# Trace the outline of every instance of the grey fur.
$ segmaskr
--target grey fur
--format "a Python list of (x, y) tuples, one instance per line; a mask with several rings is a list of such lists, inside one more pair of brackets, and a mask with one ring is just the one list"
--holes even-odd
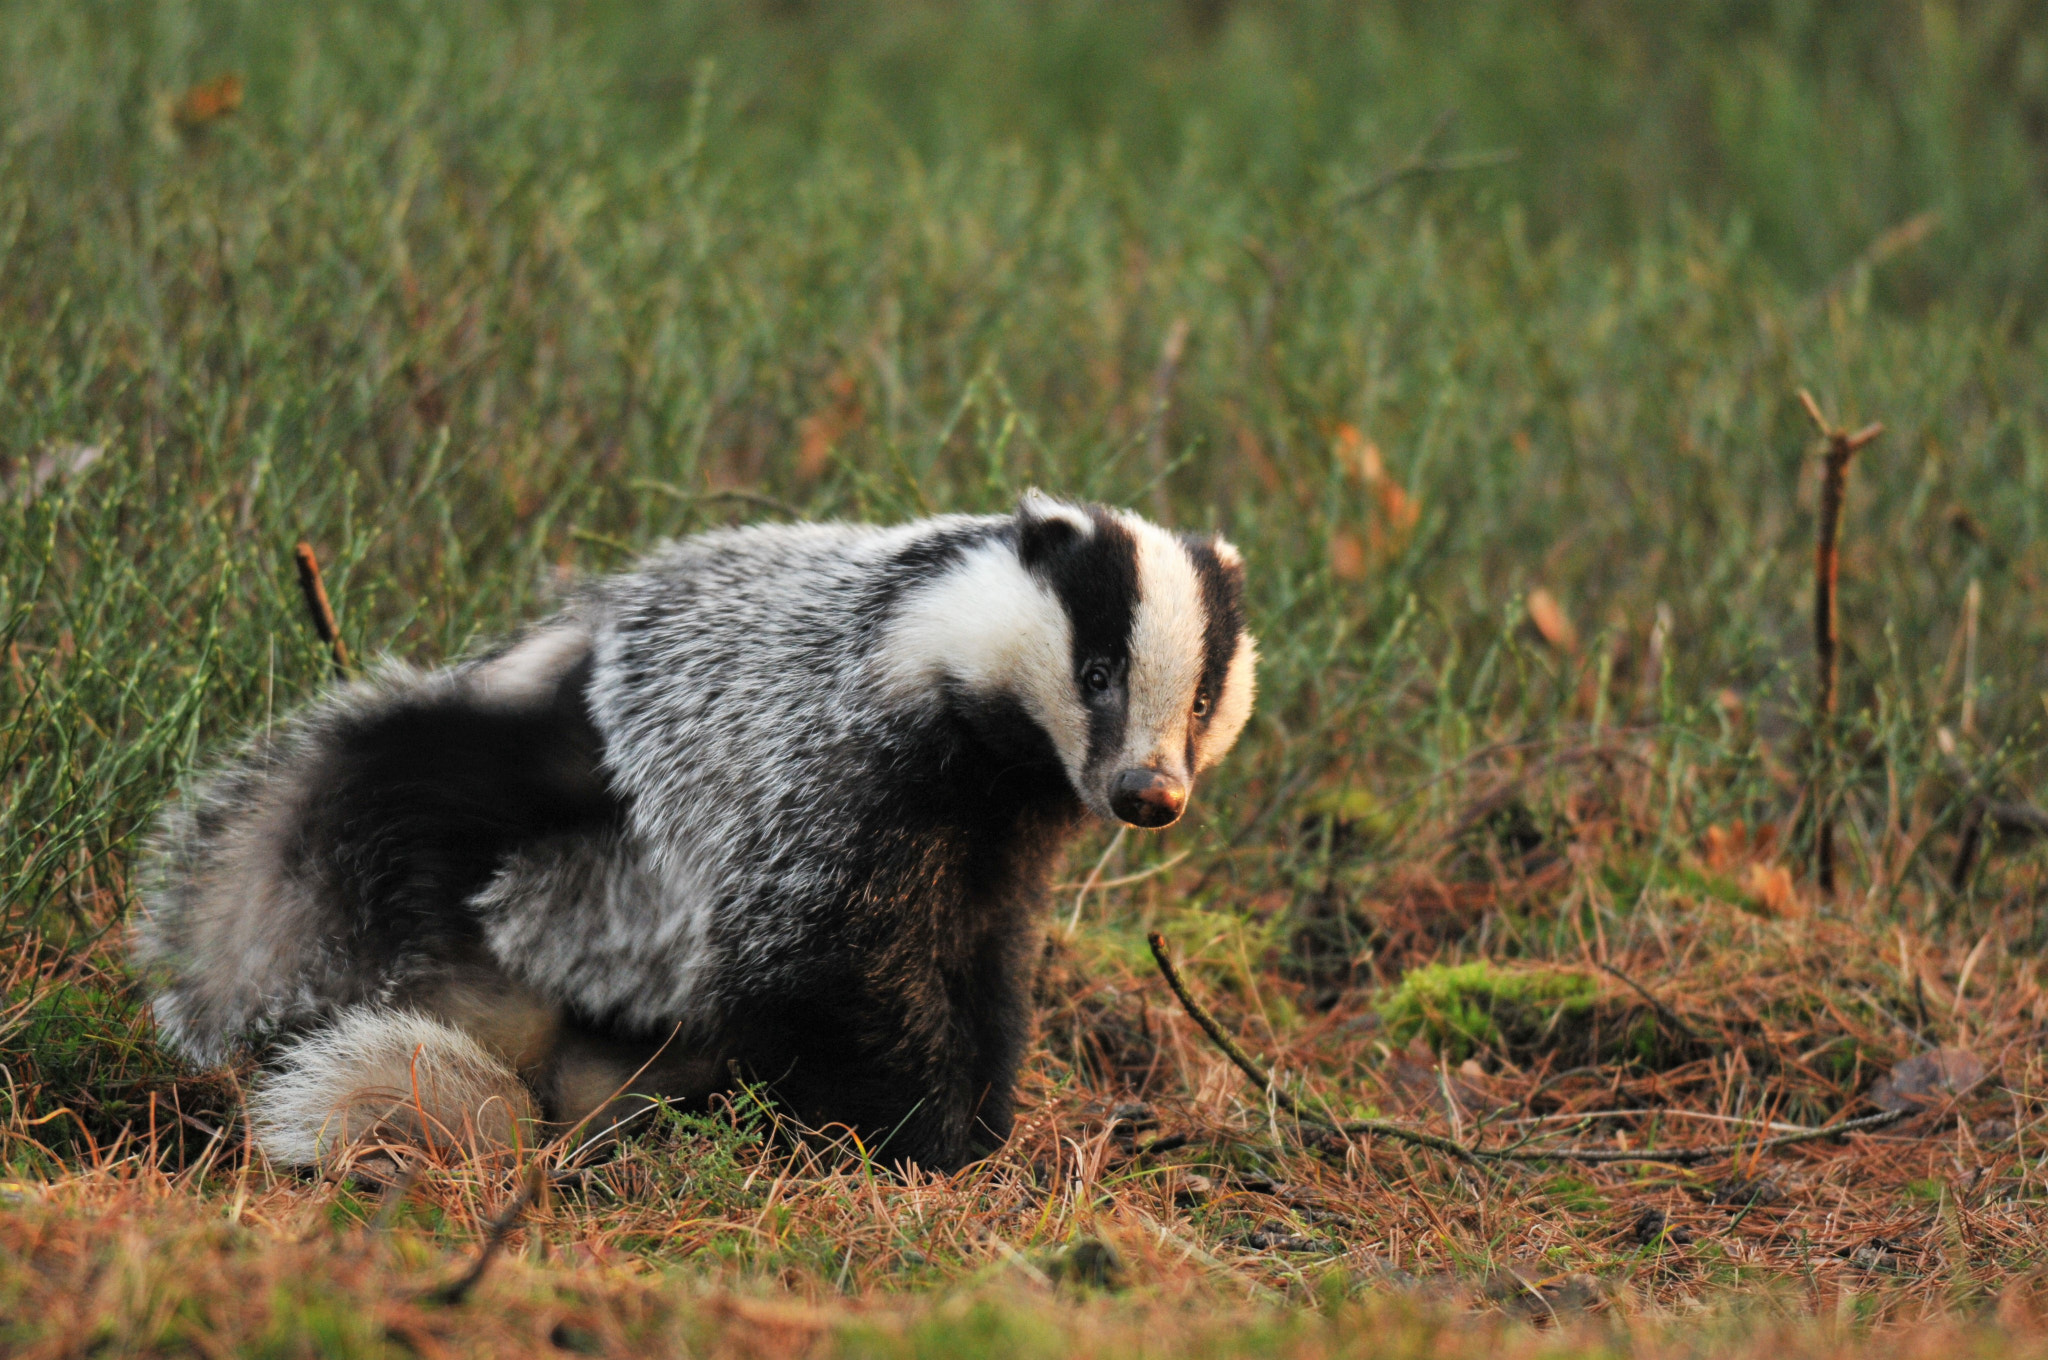
[[(706, 1070), (738, 1017), (767, 997), (801, 994), (871, 911), (880, 924), (924, 888), (957, 880), (959, 848), (948, 839), (891, 846), (887, 808), (944, 772), (921, 767), (960, 704), (1009, 703), (1045, 734), (1078, 804), (1105, 815), (1117, 762), (1145, 758), (1187, 783), (1234, 741), (1251, 701), (1252, 643), (1240, 628), (1210, 730), (1185, 717), (1193, 690), (1125, 695), (1123, 713), (1159, 727), (1092, 737), (1072, 668), (1072, 603), (1021, 564), (1019, 542), (1036, 522), (1060, 532), (1135, 535), (1142, 574), (1132, 634), (1179, 656), (1135, 657), (1128, 684), (1191, 686), (1203, 671), (1201, 583), (1179, 540), (1133, 518), (1028, 497), (1015, 517), (942, 517), (892, 528), (823, 524), (717, 531), (666, 546), (630, 573), (594, 582), (554, 617), (493, 655), (430, 674), (395, 666), (319, 700), (189, 791), (155, 836), (135, 954), (153, 981), (155, 1015), (168, 1042), (198, 1062), (219, 1062), (243, 1045), (289, 1040), (259, 1127), (280, 1160), (306, 1160), (329, 1143), (313, 1116), (322, 1102), (345, 1107), (354, 1068), (337, 1049), (379, 1014), (404, 1013), (430, 1044), (436, 1024), (478, 1045), (540, 1092), (594, 1087), (547, 1066), (595, 1041), (562, 1042), (564, 1017), (599, 1017), (624, 1031), (661, 1035)], [(573, 674), (602, 751), (602, 780), (623, 811), (615, 824), (521, 841), (447, 914), (371, 948), (340, 869), (351, 849), (323, 850), (308, 838), (354, 730), (412, 706), (456, 704), (477, 712), (541, 713)], [(1060, 813), (993, 882), (986, 902), (933, 907), (1003, 921), (1043, 897), (1065, 824)], [(1025, 966), (1015, 940), (997, 948), (1005, 978)], [(892, 867), (886, 879), (859, 880), (880, 844)], [(475, 1073), (475, 1053), (451, 1049), (441, 1068)], [(961, 1136), (956, 1111), (934, 1147), (953, 1150)], [(1218, 540), (1208, 559), (1238, 571), (1236, 553)]]

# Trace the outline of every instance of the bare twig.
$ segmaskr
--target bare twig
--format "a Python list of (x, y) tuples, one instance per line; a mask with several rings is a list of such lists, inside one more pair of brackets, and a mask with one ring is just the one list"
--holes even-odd
[(429, 1292), (426, 1297), (433, 1302), (449, 1305), (461, 1304), (480, 1281), (527, 1209), (539, 1198), (545, 1175), (538, 1163), (530, 1165), (520, 1187), (504, 1210), (489, 1223), (483, 1244), (476, 1261), (461, 1276)]
[(1522, 1142), (1501, 1150), (1474, 1149), (1457, 1141), (1403, 1124), (1379, 1120), (1335, 1121), (1313, 1113), (1277, 1086), (1274, 1080), (1192, 996), (1171, 959), (1164, 936), (1152, 931), (1147, 938), (1159, 969), (1181, 1005), (1216, 1046), (1283, 1111), (1300, 1122), (1318, 1125), (1340, 1134), (1386, 1137), (1441, 1152), (1472, 1165), (1484, 1162), (1513, 1164), (1570, 1161), (1587, 1164), (1648, 1163), (1689, 1166), (1740, 1154), (1750, 1154), (1879, 1128), (1900, 1121), (1910, 1110), (1890, 1110), (1817, 1128), (1803, 1129), (1756, 1142), (1741, 1141), (1666, 1150), (1544, 1148), (1523, 1150)]
[(1816, 879), (1822, 893), (1832, 895), (1836, 888), (1833, 812), (1824, 784), (1832, 758), (1837, 707), (1839, 542), (1848, 468), (1853, 455), (1883, 432), (1882, 424), (1871, 424), (1852, 434), (1828, 422), (1811, 393), (1802, 387), (1797, 395), (1825, 441), (1816, 551), (1815, 625), (1817, 684), (1813, 730), (1812, 805), (1814, 810)]
[(300, 541), (294, 551), (300, 588), (316, 632), (321, 642), (329, 648), (337, 679), (347, 679), (351, 669), (347, 648), (339, 632), (335, 616), (325, 589), (317, 557), (309, 542)]
[(1659, 1018), (1666, 1022), (1676, 1034), (1683, 1038), (1697, 1040), (1702, 1038), (1695, 1029), (1644, 986), (1615, 966), (1602, 961), (1596, 961), (1596, 965), (1622, 982), (1641, 996), (1653, 1009)]
[(1382, 172), (1371, 180), (1344, 193), (1337, 200), (1338, 206), (1353, 207), (1368, 203), (1405, 181), (1430, 175), (1484, 168), (1509, 162), (1519, 157), (1518, 149), (1507, 148), (1440, 157), (1432, 155), (1436, 146), (1456, 123), (1456, 110), (1446, 110), (1436, 120), (1404, 161)]
[(1078, 890), (1065, 932), (1070, 937), (1076, 932), (1088, 894), (1096, 888), (1102, 872), (1109, 860), (1124, 841), (1128, 827), (1120, 826), (1117, 831)]
[(1303, 1109), (1295, 1099), (1277, 1086), (1270, 1074), (1260, 1067), (1192, 996), (1171, 959), (1165, 938), (1157, 932), (1150, 932), (1147, 939), (1159, 969), (1181, 1005), (1216, 1046), (1281, 1109), (1294, 1119), (1331, 1128), (1341, 1133), (1383, 1136), (1442, 1152), (1471, 1164), (1479, 1160), (1470, 1149), (1451, 1139), (1388, 1121), (1363, 1120), (1338, 1123)]

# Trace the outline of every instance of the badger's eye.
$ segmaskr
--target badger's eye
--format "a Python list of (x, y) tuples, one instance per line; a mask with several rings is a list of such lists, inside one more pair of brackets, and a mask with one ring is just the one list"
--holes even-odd
[(1204, 690), (1197, 693), (1194, 699), (1192, 710), (1193, 716), (1197, 719), (1203, 719), (1207, 717), (1210, 711), (1212, 702), (1210, 695)]
[(1104, 693), (1111, 687), (1112, 677), (1109, 667), (1105, 664), (1098, 662), (1089, 666), (1082, 675), (1082, 686), (1090, 693)]

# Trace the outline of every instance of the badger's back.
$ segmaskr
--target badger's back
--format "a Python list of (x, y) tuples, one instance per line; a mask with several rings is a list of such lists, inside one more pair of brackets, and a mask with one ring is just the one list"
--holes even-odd
[(1028, 906), (1050, 867), (1055, 840), (1080, 811), (1050, 750), (989, 752), (960, 722), (941, 684), (904, 683), (890, 671), (889, 641), (905, 601), (975, 551), (1002, 551), (1008, 518), (947, 517), (887, 531), (835, 524), (705, 534), (672, 547), (634, 573), (603, 582), (580, 607), (591, 630), (594, 666), (589, 701), (611, 781), (625, 805), (627, 830), (616, 842), (569, 841), (520, 854), (478, 902), (494, 952), (534, 985), (590, 1011), (647, 1029), (729, 1011), (740, 996), (812, 986), (852, 960), (912, 946), (920, 929), (914, 910), (974, 898), (992, 915), (1010, 901)]

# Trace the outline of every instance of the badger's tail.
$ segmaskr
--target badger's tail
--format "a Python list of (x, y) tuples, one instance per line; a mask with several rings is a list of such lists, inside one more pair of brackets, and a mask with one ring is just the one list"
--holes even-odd
[(428, 674), (394, 665), (321, 697), (195, 786), (166, 814), (150, 846), (134, 949), (161, 1033), (170, 1045), (201, 1064), (223, 1061), (241, 1047), (310, 1032), (347, 1008), (364, 1005), (409, 1006), (449, 968), (475, 955), (475, 924), (466, 904), (509, 853), (532, 841), (608, 825), (619, 813), (600, 768), (600, 742), (582, 701), (589, 665), (589, 633), (571, 623), (538, 628), (500, 655)]
[(417, 1012), (364, 1005), (342, 1012), (332, 1023), (289, 1044), (250, 1096), (250, 1117), (257, 1143), (274, 1163), (317, 1166), (364, 1144), (391, 1144), (477, 1156), (530, 1142), (536, 1112), (530, 1091), (505, 1061), (458, 1028)]

